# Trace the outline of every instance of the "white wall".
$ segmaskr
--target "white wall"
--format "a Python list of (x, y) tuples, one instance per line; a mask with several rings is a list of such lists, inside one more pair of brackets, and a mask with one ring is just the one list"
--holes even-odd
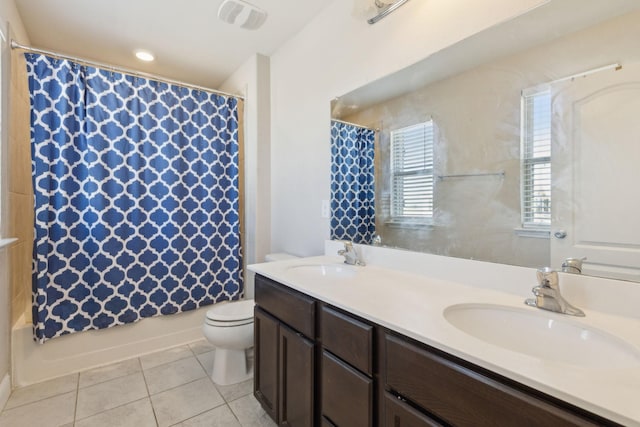
[[(270, 119), (270, 81), (269, 58), (258, 54), (248, 60), (223, 83), (220, 89), (226, 92), (245, 95), (244, 114), (244, 162), (245, 196), (244, 200), (245, 216), (245, 241), (243, 247), (246, 265), (263, 261), (270, 248), (271, 221), (270, 216)], [(245, 296), (253, 298), (252, 277), (248, 277)]]
[(30, 41), (25, 28), (17, 10), (16, 5), (14, 0), (0, 0), (0, 16), (4, 22), (8, 22), (15, 37), (20, 43), (28, 44)]
[(331, 99), (412, 64), (475, 33), (546, 3), (546, 0), (486, 0), (481, 2), (472, 0), (412, 0), (376, 25), (368, 25), (365, 18), (352, 17), (352, 1), (334, 0), (322, 13), (276, 52), (271, 58), (271, 180), (272, 204), (271, 215), (272, 251), (284, 251), (303, 256), (322, 254), (324, 241), (329, 235), (329, 219), (321, 217), (321, 202), (329, 199), (329, 168), (330, 162), (329, 129)]

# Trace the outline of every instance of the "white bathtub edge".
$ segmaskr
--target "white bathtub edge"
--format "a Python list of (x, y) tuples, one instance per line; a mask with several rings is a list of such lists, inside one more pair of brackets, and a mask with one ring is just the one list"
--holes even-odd
[(33, 341), (32, 326), (28, 324), (12, 329), (12, 367), (13, 387), (21, 387), (62, 376), (136, 357), (149, 353), (189, 343), (203, 338), (201, 328), (208, 306), (195, 310), (178, 314), (148, 318), (135, 323), (102, 330), (90, 331), (68, 335), (50, 340), (43, 344), (39, 344)]

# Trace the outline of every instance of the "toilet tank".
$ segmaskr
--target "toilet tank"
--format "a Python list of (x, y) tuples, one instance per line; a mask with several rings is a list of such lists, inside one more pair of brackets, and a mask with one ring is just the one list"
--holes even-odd
[(274, 253), (272, 254), (267, 254), (265, 257), (265, 261), (268, 262), (280, 261), (298, 258), (297, 256), (286, 253)]

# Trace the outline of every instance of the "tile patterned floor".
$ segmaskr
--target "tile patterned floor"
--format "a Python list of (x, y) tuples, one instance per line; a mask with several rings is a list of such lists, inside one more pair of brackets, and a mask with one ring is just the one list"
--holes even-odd
[(202, 340), (186, 345), (74, 374), (14, 390), (0, 415), (0, 427), (167, 427), (171, 426), (190, 427), (276, 427), (252, 395), (253, 380), (230, 386), (216, 386), (210, 379), (214, 350), (206, 341)]

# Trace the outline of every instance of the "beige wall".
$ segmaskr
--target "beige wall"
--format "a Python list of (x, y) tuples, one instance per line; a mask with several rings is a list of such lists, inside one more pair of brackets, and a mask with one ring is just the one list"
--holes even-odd
[[(28, 38), (16, 8), (14, 0), (0, 0), (0, 25), (4, 34), (9, 39), (2, 47), (2, 118), (0, 122), (2, 139), (0, 143), (2, 163), (0, 167), (0, 183), (2, 187), (2, 199), (1, 203), (2, 228), (0, 232), (0, 238), (12, 238), (15, 214), (11, 206), (14, 201), (13, 190), (17, 189), (11, 175), (15, 152), (12, 138), (16, 133), (14, 129), (15, 124), (11, 121), (17, 119), (12, 110), (12, 96), (13, 92), (14, 68), (11, 63), (9, 42), (10, 38), (14, 37), (21, 42), (28, 43)], [(0, 249), (0, 402), (0, 406), (4, 403), (3, 399), (8, 397), (7, 393), (10, 387), (10, 330), (17, 314), (25, 311), (25, 293), (14, 299), (15, 292), (20, 293), (13, 282), (14, 269), (11, 262), (16, 246), (6, 248)], [(23, 292), (25, 287), (18, 286)], [(14, 302), (17, 306), (14, 311)]]
[(11, 322), (14, 326), (24, 313), (24, 322), (31, 322), (31, 270), (33, 231), (33, 193), (31, 175), (30, 133), (30, 106), (29, 102), (25, 60), (23, 52), (15, 50), (11, 52), (11, 80), (9, 97), (10, 106), (9, 119), (10, 123), (9, 136), (9, 202), (10, 212), (9, 235), (17, 238), (18, 242), (9, 248), (11, 295)]

